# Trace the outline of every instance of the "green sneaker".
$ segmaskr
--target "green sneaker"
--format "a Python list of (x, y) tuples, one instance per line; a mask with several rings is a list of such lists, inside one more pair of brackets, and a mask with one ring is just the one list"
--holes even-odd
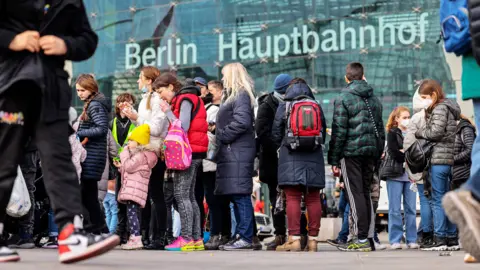
[(343, 245), (339, 245), (337, 248), (342, 251), (353, 252), (368, 252), (372, 251), (372, 249), (368, 240), (364, 242), (363, 243), (357, 240), (353, 240)]

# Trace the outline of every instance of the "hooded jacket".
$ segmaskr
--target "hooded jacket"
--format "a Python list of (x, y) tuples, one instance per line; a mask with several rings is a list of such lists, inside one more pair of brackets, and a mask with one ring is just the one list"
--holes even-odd
[(153, 166), (154, 168), (158, 160), (155, 152), (144, 149), (138, 149), (131, 152), (127, 146), (120, 155), (122, 165), (120, 169), (121, 175), (121, 187), (118, 196), (118, 201), (122, 203), (129, 201), (135, 202), (144, 208), (147, 200), (149, 182)]
[(257, 137), (256, 139), (257, 143), (257, 151), (259, 155), (259, 177), (262, 182), (276, 184), (277, 182), (278, 156), (277, 151), (277, 147), (274, 142), (272, 136), (272, 129), (277, 109), (280, 103), (279, 99), (274, 96), (274, 92), (261, 96), (258, 100), (259, 107), (257, 112), (255, 128)]
[(416, 138), (422, 138), (435, 143), (432, 154), (431, 161), (432, 165), (454, 165), (454, 150), (455, 136), (457, 129), (457, 122), (460, 118), (460, 108), (456, 101), (449, 99), (445, 99), (435, 106), (430, 113), (427, 110), (427, 122), (425, 128), (419, 129), (416, 133)]
[(88, 119), (79, 123), (77, 134), (81, 141), (88, 137), (88, 141), (85, 146), (87, 152), (87, 157), (82, 166), (82, 173), (81, 180), (89, 180), (100, 181), (106, 165), (107, 151), (107, 138), (109, 127), (109, 121), (108, 116), (111, 109), (111, 103), (103, 94), (99, 93), (90, 103), (87, 109), (87, 113)]
[[(372, 87), (364, 80), (352, 81), (339, 95), (335, 100), (332, 127), (332, 131), (328, 155), (328, 163), (335, 166), (339, 166), (341, 158), (348, 157), (380, 158), (379, 154), (383, 153), (383, 149), (377, 149), (378, 145), (385, 146), (385, 132), (382, 117), (382, 113), (383, 109), (380, 100), (374, 95)], [(372, 121), (366, 101), (366, 99), (372, 111), (375, 126)], [(377, 129), (379, 137), (377, 140), (375, 128)]]
[(118, 151), (118, 146), (115, 140), (111, 131), (109, 129), (108, 133), (107, 138), (108, 147), (107, 145), (107, 156), (106, 165), (100, 182), (97, 184), (98, 188), (98, 199), (103, 202), (108, 190), (108, 181), (113, 179), (116, 175), (112, 175), (111, 172), (113, 170), (117, 171), (117, 168), (113, 167), (113, 158), (117, 157)]
[[(272, 139), (279, 151), (278, 166), (278, 186), (301, 186), (321, 189), (325, 187), (325, 169), (323, 151), (323, 147), (319, 147), (314, 151), (309, 152), (301, 151), (290, 151), (284, 143), (284, 138), (286, 126), (286, 109), (287, 103), (281, 103), (278, 107), (272, 129)], [(285, 96), (285, 100), (292, 100), (297, 97), (304, 95), (314, 98), (310, 88), (305, 83), (297, 83), (290, 86), (287, 90)], [(324, 139), (326, 135), (326, 122), (322, 109), (321, 113), (322, 133)]]
[(176, 118), (180, 120), (181, 105), (183, 101), (187, 101), (191, 103), (192, 109), (188, 131), (188, 136), (189, 142), (192, 148), (192, 159), (201, 159), (206, 158), (206, 153), (208, 149), (208, 138), (207, 131), (208, 133), (207, 115), (205, 107), (200, 95), (200, 89), (194, 85), (185, 85), (174, 97), (171, 102), (171, 109)]
[[(11, 89), (13, 85), (20, 81), (30, 81), (42, 90), (42, 100), (37, 101), (42, 104), (42, 121), (47, 122), (53, 122), (59, 120), (68, 120), (68, 111), (70, 107), (72, 96), (72, 92), (68, 82), (68, 74), (64, 69), (65, 60), (82, 61), (91, 57), (95, 52), (98, 40), (97, 36), (90, 26), (83, 2), (79, 0), (52, 0), (50, 9), (45, 14), (44, 9), (45, 1), (23, 0), (1, 0), (0, 6), (0, 94), (7, 90)], [(67, 48), (66, 56), (46, 56), (43, 52), (33, 53), (26, 51), (15, 52), (8, 48), (15, 36), (27, 30), (37, 30), (41, 36), (54, 35), (63, 39)]]
[(463, 183), (469, 178), (470, 174), (470, 170), (472, 163), (471, 157), (473, 145), (476, 137), (475, 131), (475, 127), (467, 120), (461, 119), (458, 125), (455, 139), (454, 150), (454, 158), (453, 177), (453, 181), (459, 184)]
[[(423, 108), (422, 101), (417, 89), (413, 97), (413, 111), (414, 113), (407, 128), (407, 133), (404, 139), (403, 146), (406, 151), (416, 140), (415, 134), (419, 129), (423, 129), (426, 124), (425, 113), (425, 109)], [(422, 175), (424, 174), (420, 173), (414, 174), (409, 170), (407, 165), (407, 171), (409, 178), (415, 180), (419, 184), (423, 184)]]

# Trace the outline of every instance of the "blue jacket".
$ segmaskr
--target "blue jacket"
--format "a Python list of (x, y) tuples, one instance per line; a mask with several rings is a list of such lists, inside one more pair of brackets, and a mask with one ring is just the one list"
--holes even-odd
[(87, 151), (87, 158), (82, 164), (82, 171), (81, 180), (91, 180), (100, 181), (104, 170), (106, 166), (107, 154), (107, 136), (109, 128), (109, 120), (108, 116), (111, 110), (111, 104), (103, 94), (98, 94), (90, 103), (87, 110), (88, 120), (80, 122), (77, 134), (82, 142), (84, 138), (88, 138), (88, 143), (84, 146)]
[[(278, 172), (278, 182), (279, 186), (297, 186), (299, 185), (307, 187), (320, 188), (325, 188), (325, 167), (322, 147), (318, 147), (315, 151), (310, 152), (298, 151), (299, 152), (291, 151), (285, 146), (283, 141), (285, 133), (286, 123), (285, 115), (286, 111), (286, 103), (282, 103), (278, 107), (272, 129), (272, 134), (274, 142), (280, 149), (279, 153)], [(297, 83), (288, 88), (285, 95), (285, 101), (287, 101), (301, 95), (305, 95), (314, 98), (313, 94), (307, 84)], [(325, 141), (326, 133), (326, 122), (323, 111), (321, 111), (322, 132), (322, 136)]]
[(254, 113), (248, 93), (243, 91), (238, 94), (237, 99), (232, 102), (225, 103), (220, 106), (216, 123), (216, 129), (215, 133), (218, 147), (218, 151), (215, 159), (217, 164), (216, 181), (216, 185), (215, 194), (220, 195), (242, 194), (245, 195), (251, 194), (253, 190), (253, 184), (252, 180), (254, 168), (254, 161), (256, 154), (256, 149), (254, 129)]

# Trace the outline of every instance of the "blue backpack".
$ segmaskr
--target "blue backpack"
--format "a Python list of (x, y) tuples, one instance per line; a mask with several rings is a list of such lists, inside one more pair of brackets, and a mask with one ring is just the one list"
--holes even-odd
[(468, 0), (441, 0), (440, 11), (441, 32), (444, 43), (445, 50), (450, 53), (454, 53), (458, 56), (461, 56), (471, 50), (471, 39), (469, 29), (469, 22), (467, 4)]

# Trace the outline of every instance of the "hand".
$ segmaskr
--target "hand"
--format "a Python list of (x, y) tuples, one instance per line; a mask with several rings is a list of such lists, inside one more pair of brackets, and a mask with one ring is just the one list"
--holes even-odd
[(130, 108), (126, 107), (127, 108), (123, 111), (122, 111), (125, 115), (126, 116), (131, 120), (134, 121), (138, 120), (138, 114)]
[(88, 142), (88, 138), (87, 137), (85, 138), (84, 139), (81, 143), (84, 147)]
[(17, 34), (10, 44), (9, 49), (13, 51), (20, 51), (27, 50), (33, 53), (39, 52), (40, 50), (39, 40), (40, 36), (39, 32), (35, 31), (24, 31), (23, 33)]
[(170, 106), (167, 102), (162, 99), (160, 102), (160, 106), (162, 111), (165, 113), (170, 110), (171, 110)]
[(58, 37), (52, 35), (48, 35), (40, 38), (39, 43), (41, 48), (44, 52), (45, 55), (65, 55), (67, 52), (67, 47), (64, 40)]
[(216, 126), (215, 124), (209, 124), (208, 126), (208, 130), (209, 132), (213, 132), (215, 130)]
[(116, 160), (114, 162), (114, 166), (118, 168), (120, 168), (122, 166), (121, 162), (120, 162)]
[(340, 169), (336, 166), (332, 166), (332, 172), (336, 175), (338, 175), (340, 173)]

